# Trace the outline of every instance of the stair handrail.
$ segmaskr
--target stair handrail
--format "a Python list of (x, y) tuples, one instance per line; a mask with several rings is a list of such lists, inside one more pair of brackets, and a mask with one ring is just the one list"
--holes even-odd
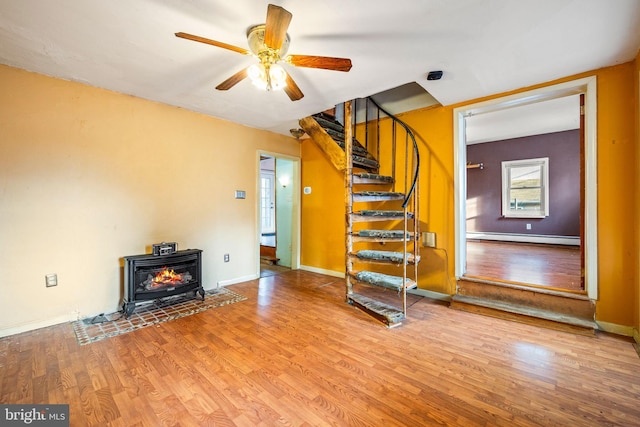
[(406, 208), (412, 196), (415, 189), (419, 174), (420, 159), (418, 146), (414, 135), (412, 131), (408, 125), (398, 118), (386, 110), (371, 97), (368, 97), (369, 100), (381, 111), (405, 129), (405, 131), (412, 141), (414, 150), (414, 153), (416, 161), (414, 167), (413, 181), (412, 182), (409, 190), (403, 202), (402, 207), (403, 209)]

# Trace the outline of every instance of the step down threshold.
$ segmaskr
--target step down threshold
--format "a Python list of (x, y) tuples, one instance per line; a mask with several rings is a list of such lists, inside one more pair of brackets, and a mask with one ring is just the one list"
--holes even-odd
[(524, 323), (547, 327), (553, 329), (560, 330), (588, 335), (593, 335), (599, 328), (595, 320), (590, 320), (577, 317), (566, 314), (561, 314), (546, 310), (540, 309), (487, 299), (479, 297), (467, 296), (458, 294), (452, 297), (451, 308), (466, 311), (472, 312)]

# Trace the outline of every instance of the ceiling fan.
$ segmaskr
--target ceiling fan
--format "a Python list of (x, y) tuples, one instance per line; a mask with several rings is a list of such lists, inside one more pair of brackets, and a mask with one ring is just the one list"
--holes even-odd
[(290, 41), (287, 30), (293, 15), (283, 8), (269, 3), (267, 11), (266, 23), (251, 27), (247, 32), (247, 38), (249, 50), (202, 37), (181, 32), (175, 33), (177, 37), (183, 38), (219, 47), (243, 54), (256, 56), (259, 62), (241, 70), (217, 86), (217, 90), (228, 90), (244, 79), (249, 77), (256, 86), (266, 90), (283, 89), (290, 99), (294, 101), (301, 99), (304, 95), (295, 82), (279, 63), (285, 63), (300, 67), (315, 68), (347, 72), (352, 68), (351, 59), (319, 56), (301, 55), (286, 55)]

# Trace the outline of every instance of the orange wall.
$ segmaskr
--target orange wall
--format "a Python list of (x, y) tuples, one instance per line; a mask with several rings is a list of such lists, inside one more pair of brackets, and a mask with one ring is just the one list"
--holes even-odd
[[(636, 204), (634, 209), (636, 213), (636, 217), (635, 222), (637, 226), (635, 248), (640, 248), (640, 158), (640, 50), (635, 59), (634, 66), (634, 94), (635, 98), (634, 107), (635, 126), (636, 164), (636, 187), (635, 198)], [(638, 283), (636, 285), (636, 295), (635, 297), (636, 305), (635, 327), (634, 336), (639, 345), (640, 343), (640, 261), (639, 259), (635, 277)], [(636, 255), (636, 259), (640, 258), (640, 255)]]
[[(634, 198), (629, 196), (629, 183), (637, 182), (638, 173), (636, 132), (634, 111), (637, 103), (637, 96), (634, 92), (634, 63), (627, 63), (503, 94), (496, 94), (488, 99), (593, 75), (597, 76), (598, 110), (598, 160), (599, 280), (600, 298), (597, 304), (597, 320), (628, 327), (637, 325), (638, 259), (637, 217)], [(423, 248), (419, 284), (420, 288), (450, 294), (455, 293), (454, 267), (455, 242), (454, 237), (453, 108), (467, 104), (476, 103), (483, 99), (446, 107), (432, 107), (403, 114), (399, 117), (418, 133), (422, 161), (421, 178), (421, 231), (432, 231), (437, 233), (439, 249)], [(342, 191), (335, 195), (326, 189), (311, 205), (303, 198), (303, 228), (316, 231), (324, 242), (342, 242), (344, 226), (333, 228), (327, 218), (343, 218), (344, 209)], [(326, 186), (329, 177), (334, 188), (342, 188), (341, 179), (316, 150), (312, 142), (306, 141), (302, 143), (303, 163), (303, 186)], [(344, 271), (344, 244), (329, 248), (326, 243), (320, 249), (310, 237), (303, 235), (302, 246), (303, 264), (336, 271)], [(322, 207), (323, 215), (309, 213), (316, 207)], [(308, 167), (307, 161), (312, 161), (312, 171), (304, 172)]]
[[(176, 241), (181, 249), (203, 248), (204, 288), (214, 288), (217, 284), (258, 275), (258, 229), (257, 224), (258, 150), (298, 157), (299, 142), (291, 137), (254, 129), (162, 104), (0, 65), (0, 272), (0, 336), (68, 320), (78, 315), (84, 317), (117, 310), (122, 297), (121, 257), (143, 253), (155, 242)], [(58, 274), (58, 287), (45, 288), (45, 274)], [(234, 198), (234, 190), (246, 190), (247, 199), (241, 201)], [(231, 255), (231, 262), (222, 262), (225, 252)]]
[(302, 171), (301, 176), (301, 187), (311, 187), (311, 194), (302, 194), (301, 209), (302, 224), (301, 231), (301, 265), (323, 270), (345, 272), (345, 261), (344, 256), (345, 248), (344, 183), (343, 173), (338, 171), (330, 165), (323, 153), (308, 139), (304, 139), (301, 144)]
[(638, 286), (638, 265), (637, 226), (635, 207), (635, 197), (629, 197), (630, 183), (635, 182), (638, 173), (636, 159), (637, 143), (635, 135), (634, 102), (634, 87), (633, 62), (598, 71), (598, 197), (599, 283), (600, 297), (597, 303), (596, 319), (620, 325), (631, 326), (635, 324), (635, 307), (634, 299)]

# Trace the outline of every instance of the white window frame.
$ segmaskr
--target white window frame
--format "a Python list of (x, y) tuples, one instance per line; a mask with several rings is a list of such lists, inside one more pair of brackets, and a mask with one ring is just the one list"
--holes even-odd
[[(508, 218), (544, 218), (549, 216), (549, 157), (539, 158), (519, 160), (503, 161), (502, 164), (502, 216)], [(513, 168), (526, 167), (532, 166), (539, 166), (541, 169), (541, 183), (540, 187), (541, 193), (541, 205), (538, 210), (518, 209), (511, 209), (510, 203), (511, 199), (511, 171)]]
[(275, 189), (274, 185), (275, 181), (275, 171), (261, 170), (261, 185), (260, 192), (261, 202), (260, 206), (261, 218), (261, 233), (275, 233), (276, 229), (275, 222)]

